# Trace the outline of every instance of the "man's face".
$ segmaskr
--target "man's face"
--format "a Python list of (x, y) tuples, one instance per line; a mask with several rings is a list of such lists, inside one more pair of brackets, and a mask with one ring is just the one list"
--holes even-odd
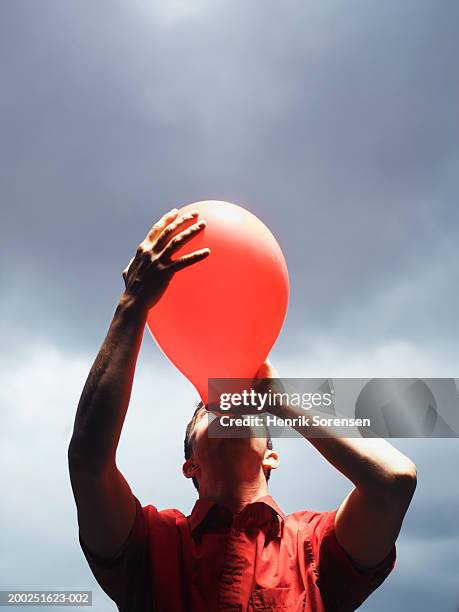
[[(215, 425), (214, 419), (219, 418), (202, 407), (197, 413), (191, 435), (192, 456), (191, 461), (197, 470), (196, 477), (200, 480), (204, 478), (212, 480), (224, 477), (239, 480), (249, 480), (259, 473), (261, 466), (265, 471), (269, 468), (273, 469), (277, 467), (278, 459), (277, 452), (267, 449), (267, 442), (265, 437), (254, 437), (261, 432), (252, 429), (252, 435), (244, 437), (218, 437), (209, 434), (209, 423), (212, 429)], [(232, 430), (236, 436), (242, 430), (235, 428), (225, 427), (225, 435), (230, 436)]]

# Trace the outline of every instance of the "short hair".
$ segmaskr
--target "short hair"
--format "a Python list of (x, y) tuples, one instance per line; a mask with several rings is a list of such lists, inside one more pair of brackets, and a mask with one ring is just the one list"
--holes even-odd
[[(186, 428), (185, 436), (184, 441), (184, 455), (186, 460), (190, 459), (192, 455), (192, 444), (191, 440), (193, 429), (195, 425), (198, 415), (201, 409), (206, 409), (205, 404), (200, 400), (197, 405), (191, 419), (188, 424)], [(266, 442), (268, 450), (272, 450), (273, 446), (272, 439), (268, 427), (265, 427), (266, 433)], [(197, 490), (199, 490), (199, 485), (196, 477), (193, 475), (192, 480), (194, 485)], [(271, 468), (268, 468), (266, 472), (266, 481), (268, 481), (270, 477), (271, 473)]]

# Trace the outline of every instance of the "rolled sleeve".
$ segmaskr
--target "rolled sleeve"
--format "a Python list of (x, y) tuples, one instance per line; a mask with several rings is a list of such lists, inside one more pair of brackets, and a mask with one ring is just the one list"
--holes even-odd
[(387, 557), (376, 566), (369, 568), (362, 567), (353, 561), (337, 540), (335, 529), (335, 518), (338, 508), (330, 512), (318, 513), (314, 518), (311, 533), (311, 543), (318, 579), (317, 583), (327, 610), (345, 612), (352, 611), (359, 607), (367, 598), (386, 578), (394, 568), (396, 559), (396, 548), (394, 544)]
[(148, 545), (147, 524), (145, 512), (137, 498), (135, 498), (136, 510), (135, 520), (127, 539), (120, 554), (116, 559), (110, 560), (104, 559), (91, 552), (79, 532), (79, 542), (86, 559), (93, 574), (98, 583), (104, 591), (117, 605), (119, 610), (127, 610), (131, 611), (145, 609), (145, 603), (150, 597), (148, 590), (149, 582), (146, 578), (148, 571)]

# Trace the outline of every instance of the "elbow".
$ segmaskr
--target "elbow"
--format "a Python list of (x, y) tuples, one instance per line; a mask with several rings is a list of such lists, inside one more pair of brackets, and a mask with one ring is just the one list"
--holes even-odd
[(389, 473), (386, 484), (386, 499), (391, 504), (395, 503), (408, 506), (415, 492), (417, 484), (417, 469), (415, 464), (408, 459), (405, 464), (400, 468)]
[(408, 507), (414, 494), (417, 484), (417, 470), (415, 464), (407, 459), (395, 466), (383, 470), (368, 482), (366, 486), (361, 488), (361, 492), (365, 494), (367, 501), (378, 508)]
[(417, 484), (417, 467), (413, 462), (409, 461), (406, 469), (402, 473), (400, 477), (399, 475), (401, 489), (409, 494), (410, 500), (415, 491)]

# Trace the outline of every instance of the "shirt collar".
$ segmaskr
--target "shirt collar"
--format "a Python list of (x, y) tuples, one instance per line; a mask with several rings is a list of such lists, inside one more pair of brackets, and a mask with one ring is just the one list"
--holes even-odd
[[(191, 513), (188, 518), (191, 531), (194, 533), (198, 527), (204, 523), (209, 513), (214, 507), (219, 506), (215, 501), (208, 499), (201, 499), (201, 498), (196, 501)], [(257, 499), (249, 504), (248, 503), (241, 512), (243, 512), (246, 507), (258, 504), (264, 504), (274, 511), (278, 518), (279, 532), (282, 533), (283, 525), (287, 517), (270, 495), (266, 495)]]
[(267, 495), (257, 499), (255, 503), (263, 503), (272, 508), (282, 521), (284, 523), (287, 517), (280, 508), (272, 497), (268, 495)]
[(188, 518), (190, 527), (192, 532), (193, 532), (203, 523), (209, 512), (213, 507), (217, 505), (213, 500), (205, 499), (198, 499), (195, 503), (190, 516)]

